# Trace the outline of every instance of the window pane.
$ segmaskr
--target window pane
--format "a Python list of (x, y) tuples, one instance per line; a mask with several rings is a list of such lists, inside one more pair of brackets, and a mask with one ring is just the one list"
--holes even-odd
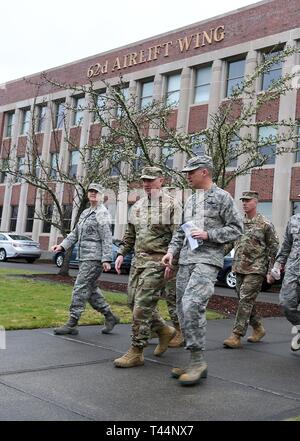
[(21, 131), (21, 135), (24, 135), (28, 133), (30, 125), (30, 110), (28, 109), (24, 110), (23, 109), (22, 116), (22, 122)]
[(83, 116), (85, 104), (85, 99), (86, 98), (83, 97), (75, 99), (75, 104), (74, 121), (74, 125), (81, 125), (83, 120)]
[(7, 122), (6, 133), (6, 137), (11, 137), (12, 135), (12, 130), (14, 125), (15, 117), (15, 113), (11, 112), (9, 113), (7, 113)]
[(38, 113), (37, 130), (39, 132), (43, 132), (45, 129), (46, 115), (47, 111), (47, 107), (45, 106), (38, 106)]
[(209, 101), (210, 91), (210, 84), (206, 85), (200, 86), (195, 89), (195, 96), (194, 103), (196, 104)]
[(298, 201), (293, 201), (292, 204), (292, 215), (299, 213), (300, 213), (300, 202)]
[(174, 75), (170, 75), (167, 80), (166, 104), (171, 105), (177, 106), (179, 102), (180, 92), (181, 74), (176, 74)]
[[(264, 90), (268, 89), (273, 81), (277, 81), (281, 76), (282, 72), (282, 62), (277, 62), (272, 65), (270, 69), (270, 72), (267, 72), (263, 74), (262, 85), (262, 90)], [(264, 59), (267, 60), (279, 54), (279, 52), (275, 52), (268, 54), (264, 54)]]
[(15, 231), (16, 229), (17, 220), (18, 214), (18, 206), (12, 206), (11, 209), (10, 229), (10, 231)]
[(70, 177), (76, 177), (77, 173), (77, 170), (79, 161), (79, 157), (80, 155), (78, 150), (73, 150), (70, 155), (69, 174)]
[[(266, 164), (274, 164), (275, 162), (276, 150), (276, 144), (270, 143), (263, 146), (260, 149), (260, 150), (262, 154), (268, 156), (268, 160), (267, 158)], [(267, 126), (265, 127), (260, 127), (259, 130), (259, 142), (262, 143), (266, 142), (268, 137), (273, 136), (277, 136), (277, 129), (271, 126)]]
[(56, 105), (56, 115), (55, 124), (55, 128), (59, 129), (63, 127), (64, 123), (65, 109), (65, 103), (63, 102), (58, 102)]
[(272, 202), (258, 202), (257, 209), (257, 211), (266, 217), (271, 221), (272, 221)]
[(192, 144), (192, 151), (195, 156), (202, 155), (206, 154), (206, 145), (205, 141), (206, 137), (204, 133), (203, 135), (196, 135), (192, 136), (191, 140)]
[(210, 88), (211, 80), (211, 66), (207, 66), (209, 67), (200, 68), (196, 70), (195, 88), (195, 92), (194, 103), (197, 103), (196, 104), (209, 101)]
[(296, 152), (296, 156), (295, 160), (296, 162), (300, 162), (300, 126), (299, 125), (297, 130), (298, 134), (298, 138), (296, 142), (296, 148), (299, 149), (299, 151)]
[(33, 206), (27, 206), (27, 213), (26, 228), (26, 232), (32, 232), (33, 228), (34, 217), (35, 207)]
[(142, 97), (151, 96), (153, 95), (153, 81), (150, 82), (144, 83), (143, 82), (142, 89)]
[(51, 229), (51, 225), (52, 215), (53, 209), (51, 205), (48, 205), (44, 206), (44, 217), (45, 219), (43, 223), (43, 233), (49, 233)]
[(162, 161), (166, 167), (170, 168), (171, 170), (173, 167), (175, 150), (170, 146), (166, 145), (162, 150)]

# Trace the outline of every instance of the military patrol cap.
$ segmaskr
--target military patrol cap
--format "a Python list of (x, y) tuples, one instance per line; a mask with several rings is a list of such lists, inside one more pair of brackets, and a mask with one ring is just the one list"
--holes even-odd
[(147, 166), (142, 169), (142, 172), (141, 179), (153, 179), (153, 180), (163, 176), (163, 173), (161, 168), (153, 166)]
[(243, 191), (241, 198), (240, 196), (240, 200), (247, 199), (245, 200), (255, 199), (253, 198), (258, 199), (259, 195), (258, 192), (254, 191), (245, 191), (244, 193)]
[(88, 192), (90, 190), (94, 190), (100, 193), (103, 193), (104, 189), (101, 184), (97, 183), (91, 183), (88, 188)]
[(186, 165), (182, 170), (182, 172), (187, 172), (198, 169), (199, 168), (205, 168), (210, 167), (208, 168), (213, 168), (213, 164), (211, 156), (203, 155), (201, 156), (196, 156), (189, 159)]

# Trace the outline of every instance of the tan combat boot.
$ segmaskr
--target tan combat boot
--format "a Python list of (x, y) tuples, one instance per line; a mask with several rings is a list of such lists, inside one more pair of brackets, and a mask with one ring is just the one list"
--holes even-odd
[(247, 341), (253, 343), (259, 342), (265, 335), (266, 334), (265, 330), (262, 325), (257, 326), (259, 327), (253, 327), (253, 331), (252, 335), (248, 337)]
[[(195, 351), (191, 351), (191, 360), (189, 366), (185, 369), (183, 371), (179, 378), (179, 381), (182, 386), (190, 386), (199, 383), (201, 379), (207, 377), (207, 364), (204, 359), (203, 350), (197, 350)], [(179, 368), (177, 372), (179, 374)]]
[(176, 348), (181, 347), (184, 345), (184, 342), (182, 334), (179, 326), (175, 326), (176, 333), (172, 340), (169, 343), (168, 347), (172, 348)]
[(127, 368), (144, 365), (144, 363), (143, 348), (140, 348), (135, 346), (131, 346), (128, 350), (123, 356), (119, 358), (114, 360), (114, 363), (115, 367)]
[(158, 338), (159, 336), (159, 343), (156, 348), (155, 347), (154, 354), (155, 356), (159, 356), (161, 355), (167, 350), (169, 343), (172, 339), (175, 336), (176, 332), (175, 328), (167, 325), (157, 330)]
[(172, 367), (171, 373), (171, 377), (174, 378), (178, 379), (180, 376), (186, 372), (187, 368), (174, 367), (173, 369)]
[(241, 336), (237, 334), (233, 333), (232, 333), (230, 337), (225, 340), (224, 340), (223, 344), (225, 347), (232, 348), (237, 348), (241, 347)]

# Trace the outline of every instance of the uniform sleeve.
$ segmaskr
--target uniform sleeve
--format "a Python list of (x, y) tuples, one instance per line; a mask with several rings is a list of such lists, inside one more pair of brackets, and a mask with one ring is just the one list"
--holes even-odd
[(61, 246), (66, 250), (73, 246), (78, 240), (78, 222), (75, 227), (60, 244), (60, 246)]
[(168, 247), (168, 251), (167, 252), (172, 254), (173, 256), (177, 256), (182, 248), (185, 237), (185, 234), (181, 227), (182, 226), (179, 226), (173, 235), (170, 243)]
[(100, 231), (100, 235), (102, 242), (102, 253), (101, 262), (111, 262), (112, 260), (112, 240), (111, 223), (111, 219), (109, 214), (107, 210), (101, 213), (101, 221), (100, 223), (98, 219)]
[(118, 254), (125, 256), (126, 255), (131, 251), (133, 250), (135, 242), (136, 236), (135, 227), (132, 223), (128, 223), (126, 231), (124, 236), (122, 240), (122, 244), (120, 246), (118, 250)]
[(293, 242), (293, 238), (290, 229), (290, 220), (287, 225), (282, 245), (276, 257), (276, 262), (278, 262), (281, 264), (285, 264), (289, 256), (292, 246)]
[(224, 199), (221, 209), (220, 215), (224, 222), (224, 226), (220, 228), (213, 228), (207, 231), (209, 237), (209, 241), (223, 244), (234, 241), (243, 234), (243, 220), (241, 215), (232, 197), (228, 194)]
[(267, 229), (266, 232), (266, 243), (268, 250), (269, 261), (269, 265), (268, 272), (270, 272), (273, 267), (278, 250), (279, 244), (279, 240), (273, 224), (269, 224)]
[(226, 243), (224, 247), (224, 256), (225, 256), (234, 248), (235, 244), (235, 242), (229, 242), (231, 243)]

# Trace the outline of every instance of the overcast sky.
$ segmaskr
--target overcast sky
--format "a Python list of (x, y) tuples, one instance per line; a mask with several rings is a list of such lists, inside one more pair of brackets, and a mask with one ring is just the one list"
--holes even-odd
[(0, 84), (27, 75), (93, 55), (184, 26), (258, 2), (254, 0), (228, 0), (224, 1), (216, 0), (134, 0), (52, 0), (43, 2), (39, 0), (6, 0), (1, 2), (0, 9), (1, 20), (0, 33), (0, 53), (1, 57)]

